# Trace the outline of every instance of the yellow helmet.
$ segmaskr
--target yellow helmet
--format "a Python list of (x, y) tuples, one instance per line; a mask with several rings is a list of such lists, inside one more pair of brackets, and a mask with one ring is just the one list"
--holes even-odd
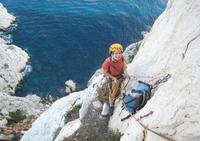
[(118, 43), (115, 43), (111, 45), (109, 49), (109, 54), (110, 54), (115, 51), (117, 50), (123, 52), (123, 46), (122, 45)]

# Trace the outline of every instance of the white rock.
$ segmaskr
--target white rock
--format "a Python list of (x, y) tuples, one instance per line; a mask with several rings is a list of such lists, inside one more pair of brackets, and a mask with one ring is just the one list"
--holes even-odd
[(89, 87), (91, 84), (93, 80), (94, 79), (101, 75), (103, 75), (103, 69), (101, 68), (97, 70), (96, 71), (92, 76), (88, 82), (87, 86)]
[(82, 97), (83, 101), (83, 103), (79, 112), (79, 117), (82, 121), (86, 116), (87, 118), (86, 114), (87, 115), (89, 108), (94, 100), (96, 100), (98, 95), (98, 91), (97, 93), (98, 88), (102, 86), (105, 80), (105, 77), (104, 79), (103, 74), (99, 75), (98, 76), (93, 78), (91, 81), (89, 86), (88, 89), (89, 92), (85, 95)]
[(22, 97), (11, 96), (0, 92), (0, 109), (3, 109), (0, 111), (1, 115), (0, 118), (6, 118), (8, 116), (9, 112), (13, 112), (17, 110), (19, 110), (23, 111), (26, 115), (26, 116), (37, 117), (46, 109), (44, 105), (42, 105), (39, 101), (35, 101)]
[[(53, 140), (59, 137), (58, 139), (62, 139), (66, 137), (67, 136), (63, 136), (68, 127), (69, 126), (65, 127), (64, 118), (65, 114), (72, 110), (73, 106), (78, 105), (82, 105), (80, 110), (79, 111), (79, 119), (82, 120), (85, 118), (88, 112), (89, 107), (96, 98), (97, 96), (97, 89), (102, 85), (104, 80), (103, 75), (101, 75), (91, 80), (91, 84), (88, 88), (83, 91), (77, 92), (75, 92), (65, 97), (54, 102), (52, 106), (46, 111), (34, 122), (32, 126), (24, 135), (21, 140), (22, 141), (36, 141), (40, 140), (47, 141)], [(79, 124), (75, 122), (76, 124), (72, 126), (78, 130), (79, 127), (80, 128)], [(61, 134), (58, 136), (59, 132)]]
[(15, 21), (15, 17), (7, 12), (7, 8), (6, 10), (3, 5), (0, 3), (0, 30), (5, 30), (10, 26), (13, 21)]
[(38, 96), (34, 94), (32, 95), (27, 95), (25, 98), (35, 103), (40, 103), (41, 102), (41, 98)]
[[(0, 38), (0, 81), (0, 92), (4, 92), (8, 94), (14, 94), (15, 90), (16, 87), (21, 80), (23, 76), (22, 70), (24, 69), (29, 59), (29, 57), (27, 53), (20, 48), (14, 45), (7, 45), (5, 41), (4, 40)], [(8, 13), (1, 3), (0, 4), (0, 30), (6, 30), (15, 19), (15, 17)]]
[(2, 115), (7, 116), (9, 115), (9, 112), (4, 108), (2, 108), (0, 112)]
[(103, 105), (102, 104), (99, 100), (96, 100), (92, 102), (92, 104), (94, 108), (96, 111), (100, 111), (101, 110)]
[(75, 82), (71, 80), (69, 80), (65, 82), (66, 89), (66, 93), (71, 93), (76, 91), (77, 90), (77, 86)]
[(65, 92), (68, 93), (66, 94), (71, 93), (71, 89), (69, 87), (65, 87)]
[(1, 121), (0, 119), (0, 128), (1, 128), (5, 127), (8, 122), (6, 119), (2, 119)]
[[(73, 106), (80, 103), (80, 101), (79, 101), (82, 95), (86, 95), (87, 92), (88, 94), (87, 88), (86, 90), (78, 92), (76, 92), (72, 94), (60, 99), (53, 103), (53, 105), (46, 111), (34, 122), (32, 126), (24, 135), (21, 140), (22, 141), (36, 141), (40, 140), (44, 141), (48, 141), (56, 139), (57, 136), (65, 124), (64, 122), (65, 118), (65, 114), (71, 110), (72, 110)], [(62, 138), (60, 134), (59, 138)]]
[(14, 94), (15, 90), (16, 87), (23, 76), (22, 71), (25, 67), (27, 62), (28, 62), (29, 57), (27, 53), (20, 48), (14, 45), (12, 45), (0, 44), (0, 82), (0, 92), (4, 92), (9, 94)]
[(0, 38), (0, 44), (6, 44), (6, 41), (4, 39)]
[[(141, 122), (148, 126), (150, 128), (175, 140), (186, 141), (190, 140), (197, 141), (200, 137), (200, 121), (199, 123), (200, 115), (199, 111), (200, 105), (200, 97), (199, 93), (200, 89), (200, 71), (199, 67), (200, 61), (200, 50), (199, 46), (200, 42), (200, 4), (198, 0), (169, 0), (167, 8), (155, 22), (148, 36), (146, 36), (140, 49), (133, 61), (128, 67), (128, 71), (130, 75), (150, 76), (154, 76), (165, 73), (169, 73), (173, 76), (168, 81), (160, 86), (152, 98), (148, 102), (142, 110), (135, 115), (138, 119), (138, 117), (147, 113), (151, 110), (155, 112), (151, 116), (144, 118)], [(127, 119), (128, 124), (124, 126), (124, 122), (116, 122), (117, 117), (115, 118), (111, 118), (110, 127), (115, 130), (119, 129), (124, 135), (121, 139), (121, 141), (144, 140), (144, 134), (143, 130), (133, 118)], [(148, 132), (145, 140), (151, 141), (160, 140), (166, 140), (156, 135)], [(117, 109), (115, 112), (119, 112)]]
[(126, 48), (126, 49), (123, 54), (125, 58), (126, 63), (128, 64), (132, 61), (136, 54), (139, 49), (139, 48), (142, 43), (142, 41), (141, 41), (134, 43), (130, 45), (127, 47)]
[(55, 140), (56, 141), (62, 141), (66, 138), (69, 137), (75, 133), (81, 126), (82, 125), (80, 120), (78, 119), (75, 120), (68, 123), (64, 126)]
[[(39, 116), (46, 108), (39, 102), (40, 100), (34, 96), (28, 97), (30, 98), (17, 97), (13, 97), (7, 94), (14, 94), (16, 86), (17, 86), (23, 77), (23, 69), (24, 69), (29, 58), (28, 54), (20, 48), (14, 45), (7, 45), (5, 41), (4, 40), (0, 38), (0, 110), (1, 108), (0, 115), (0, 127), (4, 126), (7, 122), (6, 118), (9, 116), (9, 112), (13, 112), (17, 110), (24, 112), (28, 118), (28, 116), (35, 118)], [(0, 30), (6, 30), (15, 19), (15, 17), (7, 13), (7, 10), (5, 9), (1, 3), (0, 4)]]

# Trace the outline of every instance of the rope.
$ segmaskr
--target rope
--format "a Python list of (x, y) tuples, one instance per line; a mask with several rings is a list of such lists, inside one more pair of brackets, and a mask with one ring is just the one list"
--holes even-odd
[[(126, 90), (126, 88), (129, 82), (130, 82), (130, 79), (132, 79), (130, 77), (128, 78), (128, 82), (126, 83), (126, 85), (124, 85), (124, 87), (121, 89)], [(124, 81), (123, 81), (123, 84), (124, 84)], [(125, 79), (124, 79), (125, 80)]]
[[(168, 141), (175, 141), (175, 140), (161, 133), (157, 132), (152, 129), (151, 129), (142, 123), (140, 120), (141, 119), (148, 116), (154, 112), (152, 111), (146, 115), (142, 116), (141, 115), (139, 119), (137, 119), (134, 115), (134, 113), (130, 113), (129, 111), (129, 115), (125, 118), (123, 119), (126, 119), (130, 117), (133, 117), (136, 121), (137, 122), (146, 130), (147, 130), (165, 139)], [(170, 74), (166, 74), (168, 75), (164, 76), (164, 78), (159, 80), (156, 84), (158, 85), (159, 84), (167, 81), (171, 76)], [(129, 78), (127, 83), (123, 88), (125, 91), (126, 93), (126, 88), (130, 80), (130, 78)], [(128, 112), (128, 110), (126, 106), (124, 106), (127, 112)], [(124, 101), (122, 99), (123, 105), (125, 105)], [(133, 77), (134, 77), (135, 80), (137, 78), (134, 76), (130, 76)], [(158, 78), (160, 77), (156, 77), (153, 79)]]
[[(147, 82), (150, 83), (152, 83), (155, 79), (159, 79), (157, 81), (150, 85), (154, 86), (152, 87), (153, 89), (157, 87), (158, 85), (167, 81), (171, 76), (171, 74), (168, 74), (164, 75), (155, 77), (147, 76), (141, 76), (139, 77), (148, 78), (153, 78)], [(129, 76), (132, 78), (136, 80), (140, 80), (135, 76)]]
[[(137, 122), (141, 125), (144, 129), (149, 131), (165, 139), (168, 141), (175, 141), (175, 140), (161, 133), (157, 132), (152, 129), (151, 129), (145, 125), (139, 120), (142, 118), (137, 119), (134, 115), (134, 114), (129, 112), (130, 117), (129, 115), (128, 118), (131, 117), (133, 117), (136, 121)], [(128, 113), (128, 108), (127, 110), (126, 105), (125, 107), (125, 108)], [(126, 104), (124, 102), (124, 101), (122, 101), (124, 105)]]
[[(171, 76), (172, 75), (168, 74), (162, 76), (158, 76), (164, 73), (158, 73), (155, 78), (155, 76), (144, 76), (140, 75), (142, 76), (137, 76), (129, 75), (128, 81), (124, 87), (121, 89), (125, 90), (127, 89), (125, 89), (132, 78), (136, 80), (140, 80), (137, 78), (150, 78), (152, 79), (148, 82), (150, 82), (156, 79), (160, 79), (158, 81), (157, 80), (155, 84), (152, 84), (153, 86), (156, 85), (156, 86), (152, 88), (156, 88), (158, 84), (159, 85), (161, 83), (166, 82), (166, 80), (168, 80)], [(106, 80), (105, 84), (106, 82), (106, 84), (110, 82), (109, 81), (107, 77)], [(123, 82), (124, 84), (124, 81)]]
[[(152, 129), (151, 129), (141, 122), (140, 119), (144, 118), (143, 117), (143, 116), (138, 119), (135, 117), (133, 113), (129, 113), (128, 119), (129, 117), (133, 117), (136, 121), (137, 122), (146, 130), (147, 130), (161, 137), (162, 138), (166, 139), (168, 141), (175, 141), (175, 140), (161, 133), (157, 132)], [(164, 81), (165, 82), (167, 78), (167, 80), (172, 76), (170, 74), (166, 74), (168, 75), (164, 77), (165, 79), (164, 80), (162, 79), (158, 82), (156, 83), (160, 83), (159, 84), (163, 82)], [(130, 76), (130, 78), (129, 78), (127, 83), (126, 83), (122, 89), (125, 90), (126, 93), (126, 88), (128, 84), (130, 81), (131, 77), (133, 77), (135, 79), (137, 78), (135, 76)], [(125, 107), (126, 111), (128, 111), (128, 108), (127, 110), (126, 105)], [(122, 101), (124, 105), (126, 104), (124, 102), (124, 101)], [(153, 79), (158, 78), (160, 77), (156, 77)], [(152, 76), (151, 78), (153, 78)], [(108, 81), (107, 83), (109, 83)]]
[[(130, 77), (134, 78), (134, 79), (138, 80), (138, 78), (147, 78), (151, 79), (151, 81), (155, 79), (158, 79), (166, 75), (163, 75), (167, 73), (163, 72), (159, 72), (161, 73), (158, 73), (152, 76), (148, 76), (140, 75), (135, 76), (131, 75)], [(167, 75), (168, 75), (169, 74), (167, 74)]]

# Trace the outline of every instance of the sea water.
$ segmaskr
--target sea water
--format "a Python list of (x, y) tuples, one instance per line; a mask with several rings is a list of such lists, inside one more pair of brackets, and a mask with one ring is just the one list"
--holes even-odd
[(17, 18), (14, 29), (4, 34), (4, 35), (8, 43), (12, 43), (26, 50), (31, 58), (28, 67), (26, 68), (27, 74), (24, 78), (22, 85), (17, 91), (17, 96), (25, 96), (29, 94), (36, 94), (43, 97), (50, 94), (53, 95), (62, 95), (64, 91), (64, 85), (65, 81), (71, 79), (78, 83), (81, 89), (85, 88), (89, 79), (95, 71), (96, 69), (100, 68), (103, 61), (108, 55), (108, 49), (109, 45), (116, 42), (121, 43), (124, 47), (143, 38), (141, 32), (149, 30), (155, 20), (166, 7), (167, 0), (0, 0), (0, 2)]

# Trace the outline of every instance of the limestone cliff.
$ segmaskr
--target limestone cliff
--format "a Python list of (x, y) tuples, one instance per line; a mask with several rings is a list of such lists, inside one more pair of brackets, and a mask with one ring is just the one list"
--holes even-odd
[[(130, 74), (137, 76), (156, 76), (157, 74), (168, 73), (172, 76), (167, 82), (160, 85), (157, 91), (144, 108), (135, 115), (137, 118), (141, 115), (147, 114), (150, 110), (154, 111), (153, 115), (141, 120), (142, 123), (159, 133), (160, 133), (178, 141), (199, 140), (200, 136), (200, 115), (199, 111), (200, 105), (199, 101), (200, 97), (199, 93), (200, 89), (200, 68), (199, 70), (200, 62), (200, 4), (198, 0), (169, 0), (166, 10), (161, 15), (155, 22), (149, 34), (145, 38), (136, 56), (128, 68)], [(138, 141), (144, 140), (147, 141), (164, 140), (164, 139), (143, 128), (132, 118), (123, 123), (117, 120), (118, 119), (117, 114), (110, 119), (110, 127), (121, 130), (124, 134), (120, 141), (129, 141), (133, 140)], [(115, 124), (118, 121), (118, 125)], [(118, 110), (120, 109), (118, 105)]]
[[(33, 119), (38, 117), (46, 108), (42, 103), (41, 105), (41, 100), (38, 96), (34, 95), (32, 96), (28, 96), (24, 98), (14, 96), (10, 96), (15, 94), (15, 90), (17, 86), (22, 79), (24, 75), (24, 70), (29, 59), (28, 55), (25, 51), (18, 47), (12, 44), (10, 45), (6, 44), (5, 39), (4, 41), (1, 37), (0, 40), (0, 140), (11, 140), (12, 138), (16, 138), (14, 134), (18, 134), (19, 130), (23, 130), (23, 128), (27, 128), (26, 125), (21, 126), (21, 128), (17, 127), (18, 129), (13, 129), (16, 131), (12, 131), (12, 128), (16, 128), (14, 126), (7, 128), (8, 121), (11, 117), (10, 118), (10, 113), (14, 112), (14, 113), (19, 110), (25, 114), (27, 118), (29, 118)], [(0, 4), (0, 31), (6, 31), (7, 29), (15, 19), (15, 17), (8, 13), (1, 3)], [(29, 123), (27, 124), (30, 124), (30, 120)]]
[(29, 58), (28, 54), (20, 48), (14, 45), (9, 45), (2, 43), (0, 43), (0, 82), (0, 91), (8, 94), (12, 94), (12, 96), (15, 92), (15, 89), (18, 84), (23, 77), (23, 71)]
[(0, 30), (1, 30), (5, 31), (10, 25), (11, 23), (15, 21), (16, 18), (12, 15), (8, 13), (6, 8), (0, 3), (0, 20), (1, 18), (0, 23)]
[[(0, 40), (0, 84), (0, 92), (4, 92), (8, 94), (13, 94), (15, 93), (15, 89), (21, 79), (22, 79), (23, 75), (23, 71), (29, 58), (28, 54), (20, 48), (12, 44), (13, 45), (8, 45), (1, 37)], [(8, 13), (1, 3), (0, 4), (0, 30), (4, 30), (4, 31), (10, 26), (13, 21), (14, 23), (15, 18), (14, 16)]]

